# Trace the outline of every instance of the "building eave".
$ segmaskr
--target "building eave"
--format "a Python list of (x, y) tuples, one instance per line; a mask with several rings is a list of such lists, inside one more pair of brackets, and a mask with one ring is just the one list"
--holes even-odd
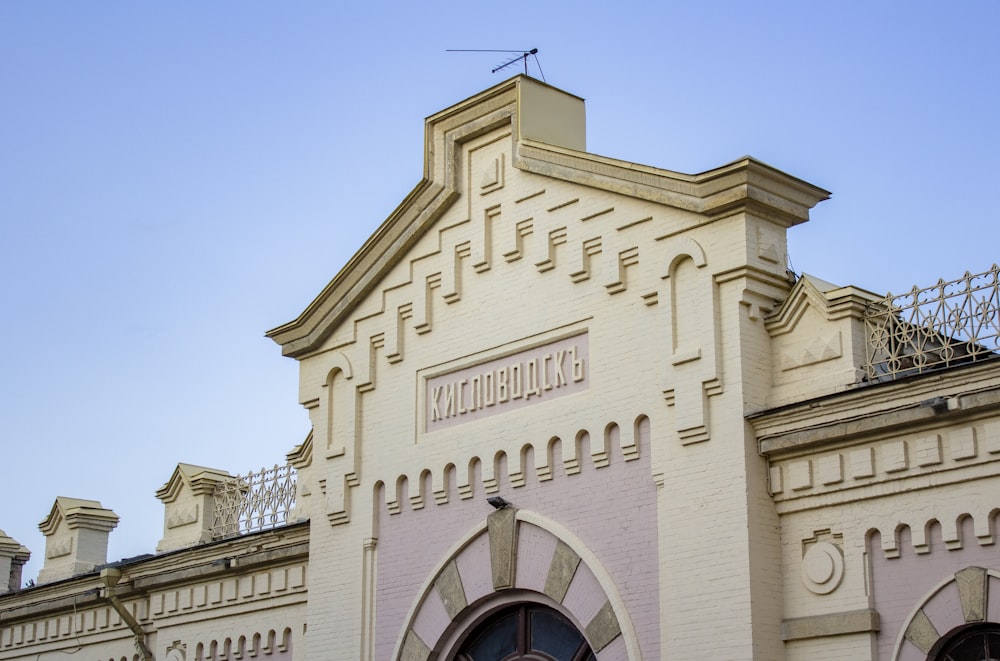
[(515, 167), (526, 171), (706, 215), (710, 218), (727, 215), (742, 210), (749, 210), (787, 226), (805, 222), (812, 207), (831, 196), (829, 192), (790, 175), (749, 156), (698, 174), (686, 174), (525, 140), (521, 140)]
[(117, 591), (119, 598), (128, 599), (170, 586), (201, 581), (214, 577), (231, 576), (235, 567), (243, 572), (308, 560), (310, 532), (308, 521), (156, 555), (141, 556), (100, 566), (88, 573), (0, 595), (0, 628), (16, 622), (60, 614), (104, 601), (100, 576), (101, 568), (114, 567), (122, 570), (125, 576)]
[(1000, 410), (1000, 362), (955, 367), (888, 383), (861, 385), (848, 391), (750, 414), (746, 417), (756, 430), (760, 453), (768, 457), (787, 456), (808, 453), (833, 445), (850, 445), (862, 439), (900, 433), (905, 430), (928, 429), (956, 424), (958, 420), (968, 420), (994, 415)]

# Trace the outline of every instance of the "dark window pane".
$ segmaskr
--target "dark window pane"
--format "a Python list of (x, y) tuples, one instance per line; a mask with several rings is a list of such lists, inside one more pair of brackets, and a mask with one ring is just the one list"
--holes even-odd
[(475, 661), (496, 661), (516, 651), (517, 617), (517, 612), (510, 612), (488, 626), (466, 649), (465, 653)]
[(953, 647), (949, 652), (949, 656), (957, 661), (981, 661), (986, 658), (984, 655), (984, 639), (980, 636), (974, 635), (961, 641)]
[(574, 653), (580, 648), (583, 638), (573, 625), (555, 611), (532, 611), (530, 615), (531, 647), (532, 651), (540, 651), (559, 659), (571, 659)]
[(587, 644), (583, 634), (562, 614), (546, 606), (532, 603), (521, 603), (495, 612), (477, 627), (460, 649), (458, 658), (464, 661), (491, 661), (528, 659), (554, 661), (596, 661), (594, 654)]
[(1000, 661), (1000, 626), (994, 625), (986, 625), (963, 630), (951, 637), (940, 652), (935, 658), (944, 661)]

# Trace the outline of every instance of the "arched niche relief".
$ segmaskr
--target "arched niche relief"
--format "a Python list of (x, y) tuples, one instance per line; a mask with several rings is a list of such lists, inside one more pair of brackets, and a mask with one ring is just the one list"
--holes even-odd
[(668, 405), (674, 408), (675, 430), (682, 444), (692, 444), (710, 439), (708, 397), (721, 392), (715, 364), (715, 338), (716, 334), (714, 280), (708, 269), (705, 253), (701, 246), (690, 237), (674, 239), (666, 248), (670, 257), (663, 279), (667, 282), (667, 318), (665, 330), (667, 353), (662, 380), (664, 394)]
[(670, 364), (677, 365), (701, 358), (703, 338), (712, 336), (706, 331), (712, 328), (713, 317), (711, 283), (710, 275), (697, 272), (707, 265), (704, 253), (699, 244), (691, 239), (687, 239), (675, 248), (676, 252), (670, 261), (665, 276), (669, 288), (670, 316)]
[(651, 440), (651, 424), (648, 416), (644, 415), (640, 415), (633, 421), (633, 434), (631, 442), (622, 445), (623, 456), (628, 460), (639, 458), (639, 448), (649, 448)]
[(450, 494), (456, 491), (456, 483), (457, 469), (455, 463), (447, 463), (443, 470), (438, 472), (432, 476), (432, 485), (435, 503), (440, 505), (448, 502)]
[(926, 594), (908, 616), (896, 639), (891, 657), (892, 661), (907, 661), (911, 659), (924, 659), (931, 660), (955, 658), (948, 655), (948, 648), (963, 636), (975, 635), (979, 632), (1000, 633), (1000, 571), (969, 565), (944, 579)]
[(493, 617), (507, 617), (518, 605), (537, 605), (539, 611), (553, 612), (578, 631), (599, 661), (640, 658), (638, 639), (621, 597), (610, 576), (592, 552), (564, 527), (536, 513), (509, 508), (497, 510), (457, 542), (428, 576), (406, 618), (406, 623), (398, 637), (392, 658), (397, 661), (455, 661), (472, 634), (483, 630)]
[(353, 373), (350, 362), (344, 354), (336, 352), (329, 359), (330, 365), (323, 387), (325, 409), (322, 413), (325, 442), (325, 458), (332, 458), (344, 455), (349, 447), (353, 449), (356, 427), (356, 394), (352, 383)]
[(415, 510), (422, 509), (425, 504), (424, 494), (429, 494), (433, 493), (433, 476), (431, 470), (424, 469), (420, 472), (418, 480), (413, 480), (409, 485), (408, 494), (411, 509)]
[(318, 482), (325, 499), (325, 510), (331, 525), (340, 525), (350, 521), (350, 490), (359, 485), (359, 469), (360, 453), (358, 447), (360, 440), (357, 423), (359, 418), (357, 390), (354, 386), (354, 375), (350, 361), (342, 352), (332, 352), (326, 357), (327, 373), (319, 399), (321, 403), (318, 413), (313, 414), (314, 446), (327, 460), (336, 460), (334, 469)]

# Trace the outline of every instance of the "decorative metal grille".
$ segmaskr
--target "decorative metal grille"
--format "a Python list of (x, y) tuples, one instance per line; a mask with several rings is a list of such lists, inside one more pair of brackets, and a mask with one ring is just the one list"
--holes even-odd
[(866, 379), (870, 381), (885, 381), (954, 365), (983, 361), (997, 356), (1000, 343), (1000, 269), (994, 264), (988, 272), (972, 275), (967, 272), (962, 279), (947, 282), (940, 280), (935, 286), (923, 289), (913, 288), (909, 293), (897, 296), (890, 294), (869, 306), (865, 316), (867, 337)]
[(274, 528), (286, 524), (290, 512), (295, 505), (296, 475), (291, 465), (285, 464), (235, 477), (218, 484), (214, 492), (215, 508), (212, 530), (215, 538), (224, 538)]

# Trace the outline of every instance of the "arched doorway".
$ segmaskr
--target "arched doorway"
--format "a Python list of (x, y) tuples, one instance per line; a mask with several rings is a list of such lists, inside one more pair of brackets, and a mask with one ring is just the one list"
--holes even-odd
[(596, 661), (596, 657), (583, 635), (572, 622), (556, 610), (537, 603), (521, 603), (504, 608), (491, 615), (477, 626), (465, 639), (455, 657), (456, 661), (513, 661), (528, 660), (551, 661)]

